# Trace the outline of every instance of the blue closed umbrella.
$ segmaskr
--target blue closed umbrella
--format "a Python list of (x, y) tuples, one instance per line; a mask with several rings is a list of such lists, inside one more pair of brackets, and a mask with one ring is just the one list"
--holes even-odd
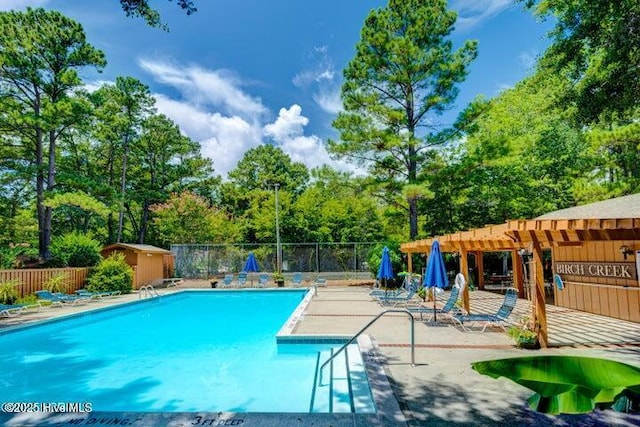
[(444, 262), (440, 249), (438, 240), (433, 242), (430, 255), (427, 262), (427, 266), (423, 283), (424, 287), (429, 288), (434, 288), (433, 297), (434, 321), (436, 321), (436, 296), (435, 287), (443, 289), (448, 285), (448, 279)]
[(377, 277), (379, 280), (384, 279), (386, 284), (386, 280), (391, 279), (394, 277), (393, 269), (389, 253), (389, 249), (386, 245), (383, 249), (381, 261), (378, 271)]
[[(248, 258), (247, 259), (243, 268), (243, 271), (248, 272), (258, 272), (260, 271), (259, 266), (253, 252), (249, 252)], [(253, 282), (253, 277), (251, 277), (251, 285)]]

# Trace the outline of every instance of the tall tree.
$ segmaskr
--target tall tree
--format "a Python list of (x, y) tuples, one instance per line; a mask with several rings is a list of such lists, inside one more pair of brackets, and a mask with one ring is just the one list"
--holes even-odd
[(245, 191), (257, 189), (272, 190), (275, 183), (280, 184), (280, 189), (290, 191), (298, 195), (303, 190), (309, 178), (309, 172), (305, 165), (299, 162), (292, 162), (291, 158), (277, 146), (270, 144), (263, 144), (247, 151), (236, 167), (228, 174), (231, 182)]
[[(213, 169), (211, 160), (202, 158), (200, 154), (200, 147), (198, 143), (181, 134), (179, 127), (164, 115), (154, 115), (143, 121), (141, 134), (138, 142), (132, 147), (129, 186), (135, 191), (130, 191), (127, 197), (127, 208), (138, 243), (145, 243), (151, 214), (150, 206), (164, 202), (169, 198), (172, 192), (181, 192), (187, 187), (183, 181), (194, 181), (212, 174)], [(137, 205), (137, 209), (132, 208)]]
[(9, 109), (3, 116), (3, 128), (9, 130), (14, 137), (13, 142), (20, 142), (17, 148), (22, 149), (24, 158), (32, 164), (35, 172), (36, 200), (39, 234), (39, 256), (48, 260), (51, 237), (51, 208), (45, 206), (45, 194), (56, 186), (56, 146), (59, 137), (77, 118), (73, 101), (70, 97), (71, 92), (82, 84), (77, 70), (89, 66), (100, 68), (106, 64), (103, 53), (87, 43), (85, 34), (81, 25), (57, 12), (28, 8), (25, 12), (10, 11), (0, 13), (0, 95)]
[(637, 106), (640, 98), (640, 0), (520, 0), (533, 9), (539, 16), (550, 16), (557, 22), (551, 34), (554, 42), (545, 55), (548, 62), (555, 65), (556, 69), (564, 73), (574, 82), (574, 98), (578, 103), (578, 113), (583, 122), (588, 123), (595, 120), (602, 114), (609, 115), (613, 113), (622, 115)]
[[(104, 142), (108, 176), (109, 181), (113, 187), (118, 186), (119, 190), (119, 211), (117, 225), (114, 236), (110, 229), (109, 237), (117, 242), (121, 242), (123, 237), (128, 165), (131, 145), (137, 143), (142, 131), (142, 122), (155, 112), (155, 101), (151, 95), (148, 87), (138, 80), (131, 77), (117, 77), (115, 85), (109, 84), (104, 86), (94, 93), (93, 97), (98, 107), (97, 114), (100, 120), (96, 130), (98, 139)], [(111, 229), (113, 221), (108, 221)]]
[(453, 29), (457, 16), (455, 12), (447, 10), (447, 0), (390, 0), (385, 8), (373, 10), (366, 19), (354, 57), (343, 72), (345, 80), (341, 93), (344, 109), (333, 124), (340, 134), (340, 141), (329, 141), (329, 148), (333, 153), (368, 167), (378, 184), (389, 187), (383, 194), (402, 194), (402, 200), (388, 200), (406, 210), (409, 221), (409, 238), (414, 239), (418, 236), (418, 215), (417, 202), (421, 195), (427, 193), (421, 173), (429, 154), (429, 148), (442, 142), (439, 136), (427, 129), (433, 116), (443, 112), (454, 100), (458, 94), (457, 84), (463, 81), (467, 73), (467, 67), (477, 54), (477, 42), (467, 40), (460, 49), (454, 51), (452, 43), (448, 38)]

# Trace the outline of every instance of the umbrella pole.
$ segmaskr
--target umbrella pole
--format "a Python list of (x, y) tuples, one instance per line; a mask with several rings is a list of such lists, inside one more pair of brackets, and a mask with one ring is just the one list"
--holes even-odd
[(436, 305), (436, 296), (435, 287), (431, 289), (433, 289), (433, 306), (434, 322), (437, 322)]

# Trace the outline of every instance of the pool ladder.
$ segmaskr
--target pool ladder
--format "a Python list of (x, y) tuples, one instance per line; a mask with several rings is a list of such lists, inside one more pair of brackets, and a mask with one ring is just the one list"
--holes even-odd
[[(415, 367), (415, 344), (414, 317), (412, 313), (405, 309), (388, 309), (383, 311), (370, 321), (349, 340), (344, 344), (335, 352), (331, 348), (331, 354), (329, 358), (317, 368), (316, 375), (316, 379), (317, 383), (314, 383), (314, 392), (311, 403), (311, 410), (313, 413), (316, 395), (315, 391), (317, 386), (329, 385), (329, 412), (333, 412), (332, 396), (333, 392), (333, 381), (334, 371), (333, 361), (339, 354), (344, 353), (345, 355), (346, 370), (349, 383), (350, 396), (351, 394), (351, 381), (349, 371), (349, 358), (347, 350), (352, 343), (373, 324), (384, 315), (388, 313), (404, 313), (408, 315), (411, 321), (410, 326), (411, 365)], [(323, 379), (323, 373), (324, 369), (328, 364), (330, 368), (330, 378), (328, 384), (324, 384)], [(354, 412), (354, 404), (352, 398), (350, 402), (352, 412)]]
[(138, 294), (140, 299), (147, 297), (157, 297), (161, 296), (157, 292), (152, 285), (146, 285), (139, 288), (139, 292)]
[(414, 317), (412, 313), (405, 309), (387, 309), (379, 314), (369, 322), (348, 341), (341, 347), (327, 360), (320, 366), (320, 381), (322, 384), (322, 376), (323, 368), (333, 360), (337, 355), (343, 351), (374, 323), (385, 314), (390, 313), (405, 313), (409, 316), (411, 321), (410, 328), (411, 339), (410, 343), (411, 347), (411, 365), (415, 367), (415, 344), (414, 321)]

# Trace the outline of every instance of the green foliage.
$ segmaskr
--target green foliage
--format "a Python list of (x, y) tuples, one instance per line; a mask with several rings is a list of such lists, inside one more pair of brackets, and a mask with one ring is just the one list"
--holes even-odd
[(69, 233), (59, 237), (55, 238), (51, 246), (51, 253), (54, 258), (58, 259), (63, 266), (74, 267), (88, 267), (96, 265), (101, 259), (100, 250), (101, 252), (101, 246), (99, 242), (86, 235), (78, 233)]
[(566, 75), (572, 82), (574, 88), (566, 99), (577, 102), (580, 118), (583, 123), (593, 122), (603, 115), (624, 114), (638, 106), (640, 87), (640, 75), (637, 71), (640, 67), (640, 31), (638, 31), (638, 0), (601, 0), (597, 1), (583, 0), (521, 0), (539, 16), (553, 18), (556, 27), (550, 34), (554, 42), (546, 53), (544, 60), (559, 74)]
[(515, 325), (510, 326), (507, 330), (508, 335), (515, 340), (518, 345), (520, 345), (523, 343), (532, 341), (537, 339), (538, 333), (535, 326), (532, 322), (531, 316), (525, 316), (520, 318)]
[[(132, 17), (138, 17), (143, 18), (148, 25), (154, 27), (158, 27), (168, 31), (168, 27), (161, 21), (159, 12), (149, 5), (149, 0), (120, 0), (121, 5), (126, 15)], [(176, 0), (176, 4), (179, 6), (189, 15), (197, 11), (193, 0)]]
[(505, 377), (536, 392), (528, 399), (529, 405), (534, 410), (549, 414), (573, 414), (590, 413), (597, 409), (610, 409), (619, 410), (620, 403), (629, 403), (637, 410), (640, 403), (640, 368), (613, 360), (574, 356), (535, 356), (483, 361), (472, 363), (473, 370), (493, 378)]
[(19, 299), (19, 294), (17, 288), (21, 283), (18, 279), (11, 280), (0, 282), (0, 303), (10, 305), (15, 303)]
[(71, 206), (76, 207), (86, 212), (104, 217), (106, 217), (110, 212), (107, 206), (93, 197), (81, 191), (80, 191), (66, 193), (56, 194), (45, 202), (45, 206), (55, 209), (64, 206)]
[(238, 237), (238, 230), (230, 219), (228, 214), (221, 210), (209, 207), (205, 199), (188, 192), (180, 194), (173, 194), (166, 203), (152, 206), (151, 210), (155, 215), (153, 223), (163, 242), (196, 243), (227, 243), (236, 241)]
[(37, 251), (27, 243), (17, 244), (10, 243), (7, 247), (0, 247), (0, 269), (7, 269), (20, 268), (22, 263), (19, 257), (32, 257), (37, 256)]
[(62, 272), (53, 276), (42, 285), (43, 289), (49, 290), (50, 292), (54, 293), (58, 292), (63, 293), (67, 293), (69, 290), (69, 283), (67, 273)]
[(41, 299), (39, 303), (38, 300), (39, 300), (36, 295), (32, 294), (19, 298), (15, 303), (17, 304), (28, 305), (32, 305), (38, 303), (42, 305), (43, 301)]
[(95, 292), (118, 291), (124, 294), (131, 291), (133, 283), (133, 270), (126, 262), (123, 253), (114, 253), (109, 257), (101, 261), (92, 272), (88, 279), (87, 290)]
[(228, 175), (231, 182), (244, 193), (258, 189), (272, 192), (275, 184), (279, 184), (280, 191), (287, 191), (297, 195), (303, 191), (309, 179), (309, 171), (303, 163), (297, 162), (292, 162), (291, 158), (280, 148), (272, 144), (263, 144), (247, 151), (237, 165)]

